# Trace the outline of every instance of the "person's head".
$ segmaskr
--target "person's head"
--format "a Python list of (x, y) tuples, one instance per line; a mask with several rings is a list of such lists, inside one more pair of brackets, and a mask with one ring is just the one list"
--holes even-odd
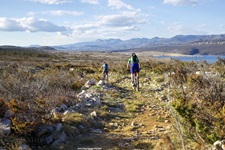
[(137, 62), (137, 55), (134, 53), (132, 53), (132, 57), (131, 55), (133, 62)]

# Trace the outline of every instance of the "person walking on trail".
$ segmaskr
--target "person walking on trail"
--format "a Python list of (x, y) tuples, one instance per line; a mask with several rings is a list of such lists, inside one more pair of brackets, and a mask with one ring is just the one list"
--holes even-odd
[(106, 80), (104, 79), (108, 80), (108, 64), (105, 62), (104, 62), (100, 69), (103, 69), (102, 76), (103, 74), (103, 80)]
[(131, 80), (131, 84), (134, 85), (134, 79), (135, 75), (137, 77), (139, 76), (139, 72), (141, 68), (141, 65), (137, 56), (135, 53), (132, 53), (131, 57), (128, 59), (127, 65), (127, 69), (128, 71), (130, 66)]

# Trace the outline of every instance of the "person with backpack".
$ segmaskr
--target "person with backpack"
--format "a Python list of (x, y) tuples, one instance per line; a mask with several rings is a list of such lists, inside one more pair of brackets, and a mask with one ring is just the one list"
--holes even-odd
[(128, 59), (127, 65), (127, 69), (128, 71), (130, 66), (131, 79), (131, 83), (134, 87), (134, 79), (135, 77), (139, 77), (139, 72), (141, 68), (141, 65), (137, 56), (135, 53), (132, 53), (131, 57)]
[(102, 69), (103, 67), (103, 73), (102, 71), (103, 76), (103, 80), (106, 80), (104, 79), (108, 80), (108, 65), (105, 61), (101, 67)]

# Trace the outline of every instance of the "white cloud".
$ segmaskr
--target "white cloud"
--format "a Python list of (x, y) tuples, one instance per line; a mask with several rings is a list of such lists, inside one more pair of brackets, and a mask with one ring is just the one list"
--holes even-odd
[(91, 33), (96, 32), (100, 29), (100, 25), (97, 23), (86, 23), (88, 24), (76, 25), (70, 28), (74, 29), (73, 30), (72, 33), (73, 31), (73, 35), (80, 35), (85, 34), (89, 35)]
[(146, 23), (147, 21), (147, 19), (142, 15), (137, 12), (123, 12), (122, 14), (112, 15), (101, 16), (100, 15), (99, 20), (100, 18), (99, 23), (105, 26), (111, 26), (120, 27), (131, 26), (135, 24), (139, 24)]
[(81, 27), (81, 26), (75, 28), (73, 32), (74, 37), (78, 37), (76, 36), (79, 35), (79, 38), (85, 40), (89, 39), (90, 40), (100, 39), (111, 38), (122, 38), (127, 37), (125, 38), (131, 37), (130, 35), (134, 33), (134, 32), (139, 30), (138, 28), (134, 26), (118, 27), (111, 27), (99, 26), (95, 24), (95, 26), (93, 23), (93, 26), (87, 24), (85, 27)]
[(32, 17), (28, 17), (30, 18), (26, 18), (16, 19), (14, 18), (10, 19), (4, 18), (0, 18), (0, 30), (3, 31), (11, 31), (11, 32), (15, 31), (19, 31), (36, 32), (41, 32), (39, 31), (46, 32), (62, 32), (68, 30), (63, 26), (59, 26), (52, 23), (44, 19), (36, 19)]
[[(145, 15), (143, 15), (138, 12), (129, 12), (125, 11), (120, 14), (110, 15), (101, 16), (97, 17), (97, 21), (92, 23), (84, 23), (80, 25), (75, 25), (70, 28), (72, 28), (75, 30), (73, 31), (77, 33), (75, 34), (80, 34), (87, 33), (85, 34), (92, 33), (101, 31), (104, 29), (105, 32), (117, 31), (119, 30), (120, 32), (125, 31), (135, 31), (139, 30), (137, 26), (140, 24), (143, 24), (148, 22)], [(103, 34), (102, 31), (101, 34)]]
[(15, 20), (14, 19), (0, 18), (0, 30), (3, 31), (25, 31), (25, 28), (19, 23), (21, 22), (18, 22)]
[(53, 11), (49, 11), (37, 12), (29, 12), (28, 14), (29, 16), (33, 16), (37, 14), (47, 15), (56, 16), (62, 16), (67, 15), (76, 16), (80, 16), (84, 14), (83, 12), (74, 11), (70, 11), (58, 10), (51, 10)]
[(134, 33), (140, 30), (138, 26), (138, 25), (143, 24), (148, 22), (145, 15), (143, 15), (138, 12), (123, 12), (120, 14), (110, 15), (100, 16), (96, 18), (96, 22), (90, 23), (85, 23), (78, 25), (70, 26), (73, 30), (72, 36), (76, 37), (79, 35), (80, 38), (93, 38), (93, 37), (97, 38), (101, 38), (114, 37), (115, 38), (119, 36), (128, 37)]
[(181, 5), (197, 5), (198, 4), (198, 0), (164, 0), (164, 3), (169, 4), (176, 5), (174, 6)]
[(31, 0), (31, 1), (43, 3), (50, 4), (58, 4), (71, 2), (71, 0)]
[[(73, 1), (71, 0), (29, 0), (32, 1), (37, 2), (45, 4), (56, 4), (69, 3)], [(96, 4), (100, 4), (99, 0), (79, 0), (83, 3)]]
[(99, 0), (81, 0), (81, 2), (85, 3), (96, 4), (100, 4)]
[(108, 6), (114, 9), (117, 9), (126, 8), (130, 10), (134, 9), (133, 8), (132, 6), (125, 3), (120, 0), (108, 0)]
[(41, 31), (48, 32), (52, 32), (65, 31), (66, 29), (65, 27), (56, 25), (44, 19), (39, 19), (39, 20), (32, 17), (28, 17), (30, 18), (23, 18), (19, 20), (23, 26), (28, 30), (26, 31), (35, 32)]

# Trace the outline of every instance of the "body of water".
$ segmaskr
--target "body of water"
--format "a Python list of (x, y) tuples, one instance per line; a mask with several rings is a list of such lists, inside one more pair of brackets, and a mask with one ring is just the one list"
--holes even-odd
[(187, 55), (183, 56), (152, 56), (155, 58), (169, 58), (182, 61), (186, 61), (190, 62), (192, 61), (196, 62), (205, 61), (209, 63), (216, 63), (214, 62), (218, 61), (218, 57), (222, 58), (223, 60), (225, 57), (225, 56), (213, 55)]

